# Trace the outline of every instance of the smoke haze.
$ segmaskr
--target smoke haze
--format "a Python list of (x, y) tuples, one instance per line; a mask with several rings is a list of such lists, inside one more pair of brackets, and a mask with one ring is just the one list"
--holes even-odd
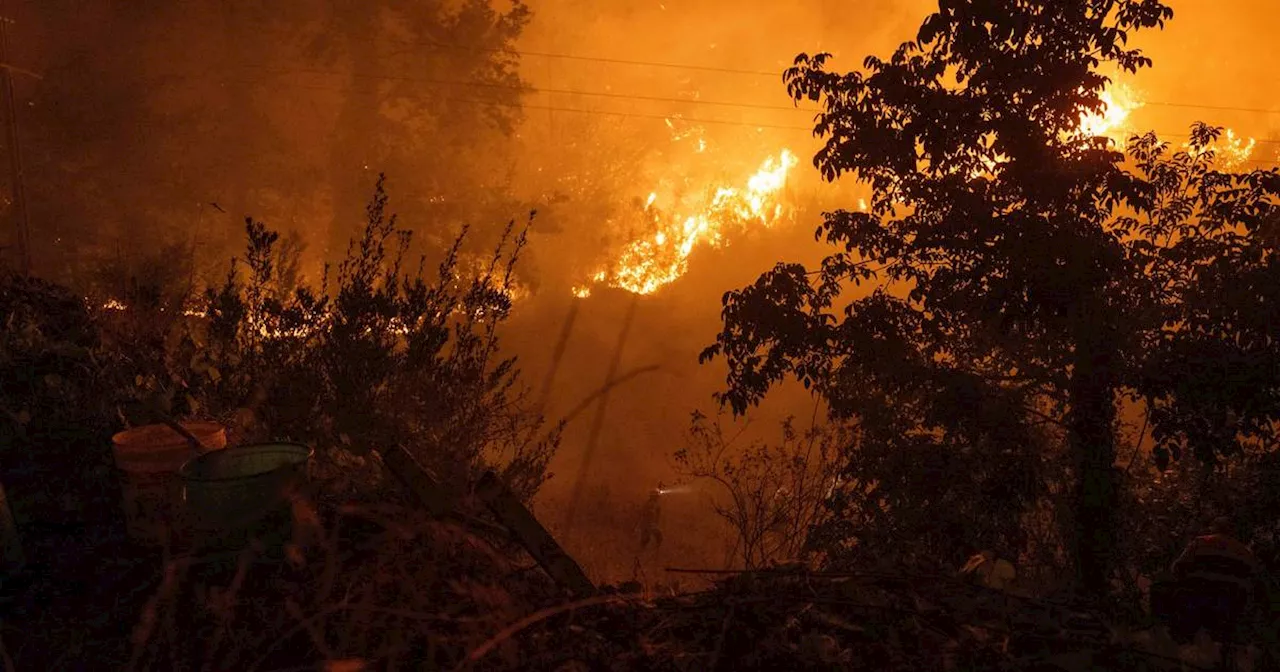
[[(520, 279), (529, 289), (504, 337), (537, 395), (552, 371), (552, 349), (576, 302), (574, 324), (545, 409), (555, 419), (573, 411), (603, 385), (631, 301), (636, 311), (617, 366), (620, 374), (651, 368), (613, 389), (587, 483), (594, 493), (638, 504), (659, 480), (674, 481), (668, 455), (681, 445), (691, 410), (715, 411), (710, 395), (724, 383), (722, 364), (697, 365), (697, 354), (717, 334), (721, 294), (750, 282), (780, 259), (813, 262), (822, 255), (811, 234), (825, 207), (854, 207), (860, 190), (852, 181), (823, 185), (813, 168), (812, 106), (789, 101), (780, 74), (800, 52), (832, 51), (834, 69), (856, 69), (867, 54), (883, 55), (914, 34), (932, 4), (923, 0), (681, 1), (614, 2), (541, 0), (524, 7), (504, 2), (261, 3), (29, 0), (11, 3), (10, 44), (17, 91), (35, 263), (40, 272), (69, 282), (104, 283), (92, 269), (148, 253), (189, 265), (192, 277), (219, 278), (242, 246), (243, 218), (250, 215), (297, 237), (310, 279), (343, 253), (377, 173), (386, 171), (393, 205), (429, 255), (471, 223), (470, 252), (484, 254), (506, 222), (538, 209)], [(1280, 14), (1272, 0), (1182, 0), (1168, 29), (1141, 38), (1156, 67), (1124, 82), (1147, 102), (1130, 116), (1132, 130), (1155, 129), (1173, 139), (1197, 119), (1218, 123), (1259, 141), (1253, 160), (1273, 160), (1280, 149), (1280, 103), (1275, 92)], [(794, 214), (778, 227), (738, 231), (720, 248), (696, 247), (683, 278), (641, 298), (602, 286), (581, 300), (570, 292), (634, 241), (649, 234), (645, 200), (675, 214), (696, 212), (720, 186), (741, 186), (767, 159), (787, 148), (799, 157), (784, 192)], [(587, 406), (573, 418), (541, 502), (554, 527), (580, 469), (595, 409)], [(808, 421), (814, 401), (802, 391), (784, 388), (753, 417), (752, 432), (764, 437), (788, 414)]]

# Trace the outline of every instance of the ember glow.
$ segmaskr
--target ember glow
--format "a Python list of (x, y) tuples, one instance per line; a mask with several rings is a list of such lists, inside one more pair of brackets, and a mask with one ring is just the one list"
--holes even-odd
[[(625, 247), (615, 262), (593, 273), (590, 284), (604, 284), (638, 294), (650, 294), (679, 278), (687, 271), (689, 255), (699, 246), (719, 247), (725, 244), (726, 234), (753, 226), (771, 227), (784, 218), (786, 211), (783, 194), (789, 172), (799, 161), (789, 149), (784, 149), (777, 155), (766, 158), (757, 172), (747, 178), (743, 187), (718, 187), (701, 210), (692, 214), (667, 213), (657, 207), (658, 193), (650, 193), (644, 211), (653, 218), (655, 231), (647, 237), (632, 242)], [(573, 288), (573, 293), (580, 298), (590, 295), (590, 287), (585, 285)]]

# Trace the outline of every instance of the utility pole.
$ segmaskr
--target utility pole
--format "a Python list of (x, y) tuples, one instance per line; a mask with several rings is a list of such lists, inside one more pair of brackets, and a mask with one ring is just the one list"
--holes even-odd
[(29, 219), (26, 206), (16, 99), (14, 91), (12, 71), (9, 65), (8, 25), (12, 21), (7, 15), (4, 0), (0, 0), (0, 63), (5, 66), (0, 68), (0, 76), (3, 80), (4, 96), (6, 100), (6, 139), (9, 147), (12, 187), (12, 209), (15, 225), (20, 269), (24, 275), (30, 275), (32, 269)]

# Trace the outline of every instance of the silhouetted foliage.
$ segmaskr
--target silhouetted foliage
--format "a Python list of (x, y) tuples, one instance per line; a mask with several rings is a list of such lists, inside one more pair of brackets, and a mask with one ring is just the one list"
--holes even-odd
[(696, 412), (692, 417), (689, 432), (690, 445), (675, 452), (674, 457), (681, 475), (717, 484), (719, 491), (713, 500), (716, 513), (734, 531), (735, 539), (731, 555), (746, 569), (755, 569), (804, 559), (811, 530), (827, 521), (830, 514), (825, 502), (837, 485), (839, 446), (850, 439), (839, 426), (814, 426), (799, 432), (790, 418), (782, 423), (779, 440), (775, 442), (755, 442), (744, 447), (734, 445), (736, 437), (726, 437), (720, 424)]
[[(42, 78), (22, 82), (23, 135), (37, 270), (61, 281), (80, 283), (88, 260), (112, 260), (119, 249), (160, 248), (176, 243), (195, 248), (201, 279), (217, 272), (239, 243), (240, 219), (248, 212), (273, 222), (308, 221), (313, 253), (333, 262), (342, 257), (346, 241), (361, 230), (363, 201), (379, 171), (416, 176), (418, 188), (399, 208), (414, 222), (439, 222), (450, 232), (464, 222), (503, 222), (525, 208), (509, 195), (510, 174), (496, 157), (511, 140), (525, 88), (518, 74), (519, 55), (511, 48), (530, 18), (522, 3), (381, 1), (293, 2), (251, 6), (196, 0), (178, 5), (32, 6), (25, 36)], [(497, 243), (502, 228), (485, 225), (472, 232), (487, 248)]]
[(526, 407), (514, 359), (499, 357), (497, 328), (509, 313), (511, 273), (527, 240), (525, 230), (515, 234), (513, 221), (493, 252), (489, 265), (473, 278), (462, 275), (457, 263), (466, 232), (459, 235), (432, 277), (425, 273), (425, 258), (415, 267), (405, 268), (411, 237), (386, 210), (388, 200), (380, 179), (367, 211), (367, 226), (338, 269), (336, 288), (299, 286), (288, 294), (278, 286), (277, 234), (260, 223), (247, 220), (248, 247), (243, 279), (235, 266), (223, 286), (206, 293), (209, 315), (206, 334), (193, 333), (192, 356), (208, 356), (214, 375), (198, 376), (205, 396), (224, 409), (238, 409), (261, 438), (298, 440), (357, 456), (394, 445), (404, 445), (455, 487), (465, 485), (484, 468), (497, 467), (515, 491), (528, 498), (546, 477), (546, 467), (560, 435), (557, 427), (544, 434), (541, 418)]
[(114, 483), (106, 482), (110, 460), (110, 438), (115, 422), (111, 381), (103, 376), (104, 365), (111, 360), (100, 343), (98, 323), (82, 299), (63, 287), (14, 273), (0, 274), (0, 471), (19, 522), (61, 522), (61, 518), (73, 518), (87, 507), (114, 503)]
[(144, 256), (118, 268), (105, 284), (120, 292), (85, 300), (64, 289), (10, 275), (0, 287), (0, 306), (5, 328), (0, 358), (6, 388), (0, 400), (8, 456), (57, 452), (95, 457), (109, 465), (110, 434), (125, 425), (158, 422), (153, 407), (177, 417), (211, 417), (229, 426), (234, 441), (297, 440), (316, 447), (333, 492), (381, 478), (379, 464), (366, 458), (370, 451), (403, 444), (451, 485), (464, 489), (478, 470), (495, 467), (521, 497), (530, 497), (547, 477), (547, 465), (559, 441), (560, 426), (548, 427), (526, 402), (515, 359), (500, 355), (497, 329), (509, 314), (511, 275), (527, 237), (511, 223), (483, 269), (462, 269), (458, 262), (466, 230), (453, 241), (433, 277), (425, 272), (425, 257), (411, 267), (406, 261), (411, 237), (386, 211), (387, 197), (379, 181), (362, 238), (354, 241), (332, 287), (301, 284), (297, 276), (298, 243), (248, 219), (245, 261), (234, 260), (224, 282), (193, 298), (188, 278), (161, 258)]
[[(1275, 321), (1265, 312), (1238, 326), (1232, 320), (1248, 308), (1268, 309), (1260, 282), (1271, 257), (1263, 232), (1276, 211), (1280, 180), (1275, 170), (1236, 175), (1211, 171), (1213, 128), (1196, 126), (1190, 149), (1169, 158), (1153, 154), (1154, 137), (1132, 142), (1130, 167), (1105, 137), (1085, 137), (1079, 130), (1082, 113), (1100, 110), (1104, 66), (1133, 73), (1151, 62), (1127, 42), (1139, 30), (1161, 26), (1173, 12), (1156, 0), (1077, 0), (1016, 4), (945, 2), (889, 60), (867, 57), (864, 72), (841, 74), (826, 71), (827, 55), (800, 56), (784, 77), (792, 97), (822, 103), (815, 132), (828, 138), (814, 163), (829, 181), (850, 172), (873, 188), (869, 210), (827, 212), (816, 236), (837, 248), (814, 272), (798, 264), (780, 264), (751, 286), (725, 295), (724, 330), (702, 357), (725, 356), (731, 369), (722, 401), (741, 414), (785, 376), (793, 376), (828, 399), (835, 416), (857, 418), (890, 453), (900, 448), (926, 453), (990, 450), (982, 464), (1034, 444), (1036, 426), (1060, 433), (1076, 485), (1070, 509), (1075, 532), (1066, 536), (1083, 587), (1095, 595), (1106, 591), (1113, 558), (1118, 475), (1113, 466), (1120, 394), (1151, 399), (1161, 408), (1195, 404), (1205, 418), (1229, 396), (1262, 427), (1273, 414), (1255, 395), (1217, 385), (1205, 403), (1191, 382), (1204, 379), (1193, 355), (1227, 366), (1222, 350), (1235, 334)], [(1207, 445), (1205, 431), (1180, 410), (1153, 417), (1157, 438)], [(1009, 506), (1032, 502), (1033, 468), (1013, 467), (1022, 477), (999, 476)], [(1245, 290), (1232, 317), (1210, 309), (1215, 283)], [(973, 474), (945, 467), (935, 482), (947, 490)], [(870, 283), (870, 294), (841, 303), (845, 291)], [(1249, 390), (1269, 390), (1274, 379), (1249, 381)], [(1242, 285), (1232, 278), (1243, 262)]]

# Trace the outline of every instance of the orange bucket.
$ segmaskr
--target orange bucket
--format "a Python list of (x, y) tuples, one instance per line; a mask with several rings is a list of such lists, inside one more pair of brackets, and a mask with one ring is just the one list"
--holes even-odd
[[(112, 437), (115, 462), (121, 473), (121, 484), (127, 529), (130, 536), (139, 542), (159, 544), (168, 536), (181, 503), (181, 482), (177, 475), (180, 468), (196, 454), (185, 438), (165, 424), (143, 426), (121, 432)], [(201, 453), (224, 448), (227, 442), (224, 426), (211, 422), (184, 422), (180, 425), (197, 438), (204, 447)]]

